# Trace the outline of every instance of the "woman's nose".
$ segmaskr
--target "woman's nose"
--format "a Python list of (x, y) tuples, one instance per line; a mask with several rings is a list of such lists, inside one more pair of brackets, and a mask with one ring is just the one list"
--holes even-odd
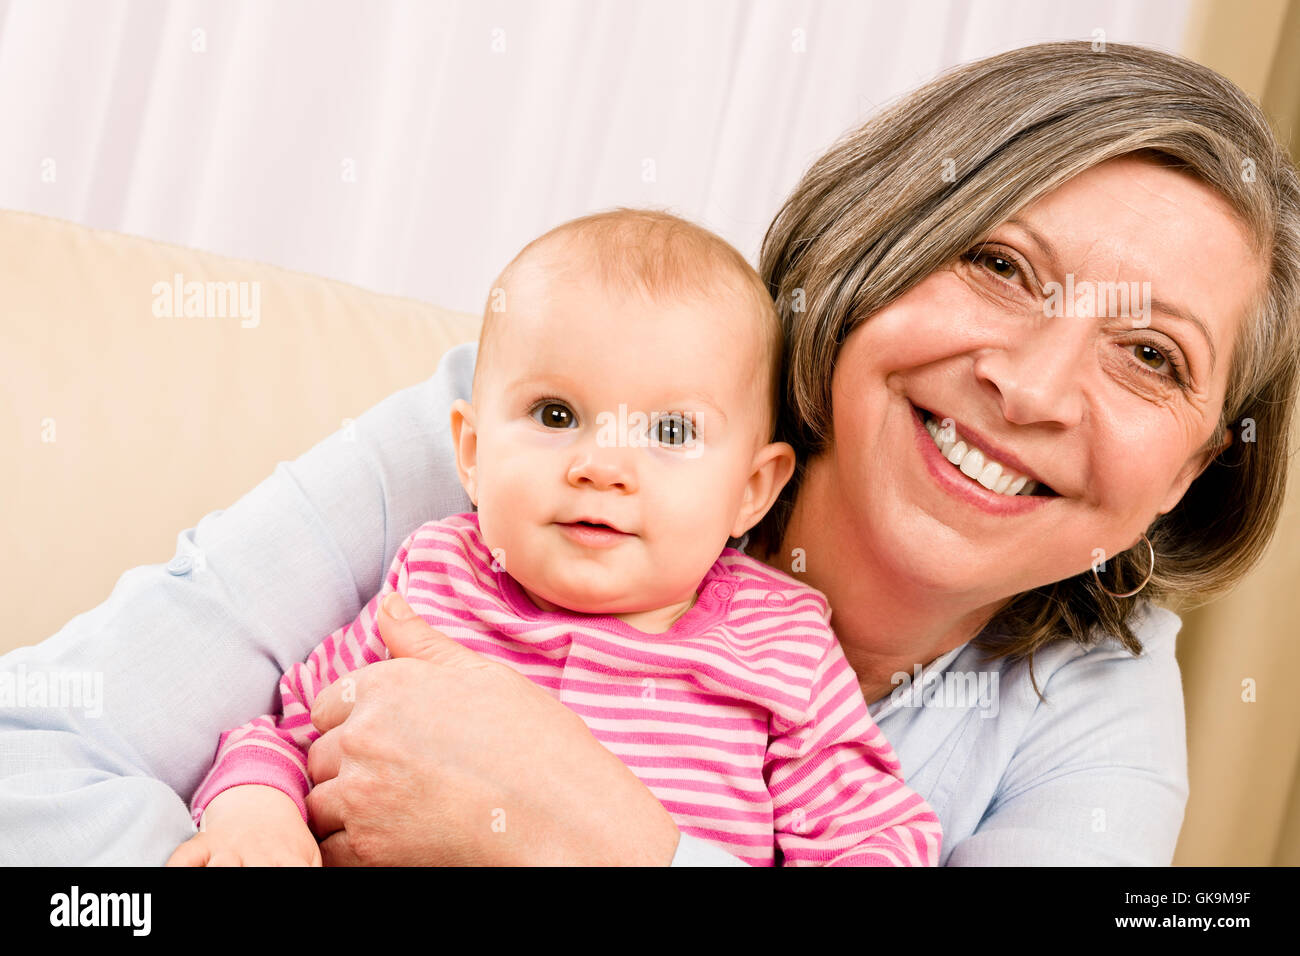
[(1041, 319), (1030, 328), (1017, 329), (1009, 342), (1001, 347), (986, 349), (974, 362), (975, 373), (982, 385), (993, 390), (1006, 420), (1019, 424), (1054, 422), (1064, 425), (1074, 425), (1081, 419), (1083, 409), (1082, 380), (1094, 349), (1096, 331), (1091, 320), (1077, 317), (1059, 316)]

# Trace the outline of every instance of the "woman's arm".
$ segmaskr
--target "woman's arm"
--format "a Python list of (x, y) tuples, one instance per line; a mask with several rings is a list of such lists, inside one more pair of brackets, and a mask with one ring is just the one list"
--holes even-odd
[(336, 433), (293, 463), (279, 465), (274, 474), (225, 512), (215, 512), (179, 536), (176, 562), (129, 570), (102, 605), (70, 621), (58, 634), (37, 646), (18, 649), (0, 659), (0, 667), (30, 681), (55, 671), (74, 671), (102, 682), (102, 714), (83, 708), (0, 707), (0, 820), (6, 821), (0, 856), (2, 864), (161, 864), (193, 831), (185, 801), (207, 771), (220, 732), (273, 708), (279, 676), (325, 635), (349, 621), (376, 590), (401, 541), (423, 521), (471, 509), (455, 472), (449, 428), (450, 403), (469, 394), (475, 355), (473, 344), (449, 350), (431, 380), (391, 396), (357, 420), (353, 434)]
[(1173, 650), (1180, 620), (1168, 610), (1154, 609), (1137, 631), (1146, 651), (1138, 659), (1116, 646), (1098, 647), (1058, 667), (1043, 687), (1046, 703), (1039, 704), (1002, 778), (995, 797), (975, 832), (953, 848), (947, 865), (1045, 865), (1166, 866), (1172, 861), (1188, 794), (1184, 709), (1180, 674)]

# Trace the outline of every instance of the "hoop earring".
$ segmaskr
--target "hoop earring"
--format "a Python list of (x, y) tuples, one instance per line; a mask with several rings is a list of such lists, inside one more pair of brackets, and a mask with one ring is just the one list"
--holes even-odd
[(1147, 543), (1150, 555), (1150, 569), (1144, 581), (1134, 590), (1121, 594), (1116, 594), (1108, 590), (1102, 583), (1095, 565), (1091, 568), (1100, 588), (1109, 595), (1115, 598), (1124, 598), (1131, 597), (1143, 590), (1153, 575), (1155, 563), (1155, 555), (1153, 547), (1144, 532), (1141, 539)]

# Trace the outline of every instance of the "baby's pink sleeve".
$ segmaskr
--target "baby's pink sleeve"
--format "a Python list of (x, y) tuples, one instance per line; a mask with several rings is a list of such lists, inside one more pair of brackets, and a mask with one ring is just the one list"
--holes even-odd
[(195, 792), (191, 802), (192, 817), (197, 826), (207, 805), (222, 791), (238, 785), (260, 784), (277, 788), (292, 798), (306, 822), (308, 816), (305, 799), (312, 785), (307, 769), (307, 749), (320, 735), (311, 723), (310, 713), (315, 698), (323, 689), (350, 672), (389, 656), (379, 633), (376, 618), (382, 599), (394, 589), (405, 595), (408, 575), (407, 558), (414, 534), (399, 548), (381, 591), (363, 607), (354, 621), (332, 633), (311, 652), (305, 663), (296, 664), (280, 679), (281, 714), (259, 716), (241, 727), (222, 733), (211, 769)]
[[(868, 713), (858, 682), (838, 643), (833, 639), (815, 674), (806, 720), (786, 728), (770, 741), (765, 771), (773, 801), (776, 842), (787, 865), (938, 865), (942, 829), (937, 816), (923, 798), (903, 783), (900, 760)], [(780, 726), (779, 718), (774, 716), (774, 729)]]

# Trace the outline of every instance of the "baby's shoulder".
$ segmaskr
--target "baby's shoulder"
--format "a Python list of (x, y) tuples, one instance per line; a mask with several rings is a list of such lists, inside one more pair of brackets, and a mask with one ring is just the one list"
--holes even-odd
[(759, 560), (729, 548), (721, 555), (722, 572), (735, 589), (723, 629), (735, 640), (744, 658), (757, 674), (776, 675), (782, 688), (778, 703), (772, 703), (773, 712), (791, 727), (807, 720), (815, 699), (828, 687), (856, 681), (830, 624), (831, 610), (827, 597), (819, 590)]
[(827, 599), (823, 593), (788, 574), (733, 548), (726, 548), (718, 560), (724, 573), (736, 582), (736, 599), (751, 606), (761, 606), (769, 609), (774, 613), (799, 617), (812, 614), (823, 622), (829, 622), (831, 610)]
[(427, 521), (414, 530), (408, 537), (408, 544), (419, 542), (433, 545), (443, 541), (453, 545), (462, 542), (481, 542), (477, 513), (470, 512), (462, 514), (455, 514), (442, 518)]
[(471, 569), (490, 566), (493, 560), (480, 534), (477, 513), (469, 512), (426, 522), (410, 534), (399, 550), (399, 556), (410, 570), (423, 569), (427, 571), (452, 566)]
[(743, 623), (746, 631), (770, 635), (759, 645), (779, 652), (791, 639), (816, 652), (808, 662), (813, 669), (825, 655), (839, 646), (830, 625), (831, 609), (823, 593), (787, 574), (737, 550), (728, 547), (719, 558), (719, 571), (733, 589), (728, 617), (732, 624)]

